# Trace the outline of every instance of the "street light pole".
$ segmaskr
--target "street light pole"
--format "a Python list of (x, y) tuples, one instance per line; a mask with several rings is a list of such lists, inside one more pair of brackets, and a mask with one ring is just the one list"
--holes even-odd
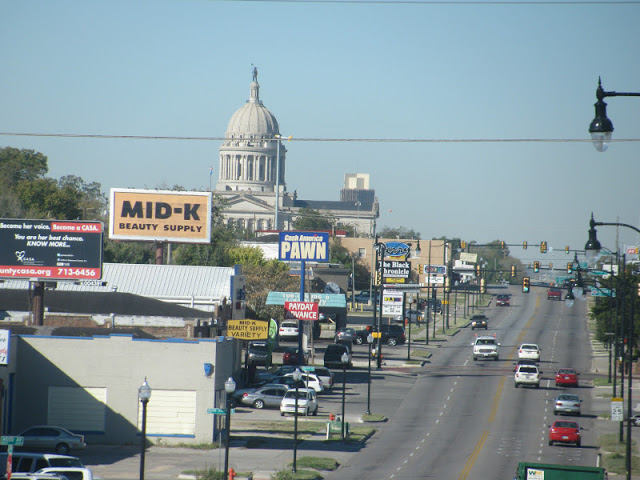
[(345, 351), (341, 356), (341, 360), (343, 368), (343, 378), (342, 401), (342, 408), (341, 431), (341, 439), (344, 440), (345, 438), (345, 406), (346, 384), (346, 367), (349, 360), (349, 356)]
[(367, 336), (368, 348), (369, 352), (368, 361), (368, 375), (367, 398), (367, 407), (366, 414), (369, 415), (371, 414), (370, 408), (371, 392), (371, 360), (372, 346), (374, 339), (371, 333)]
[(230, 425), (231, 415), (230, 398), (236, 388), (236, 384), (232, 377), (229, 377), (224, 386), (226, 394), (226, 406), (225, 445), (225, 457), (224, 470), (225, 480), (228, 478), (229, 472), (229, 460), (230, 438)]
[(598, 101), (594, 104), (595, 108), (595, 119), (590, 123), (589, 131), (591, 134), (594, 147), (601, 152), (606, 151), (610, 142), (612, 137), (612, 133), (614, 129), (611, 120), (607, 117), (606, 110), (607, 105), (604, 101), (605, 97), (626, 96), (640, 96), (640, 93), (607, 92), (602, 87), (601, 80), (599, 77), (598, 86), (596, 92), (596, 96)]
[(297, 443), (298, 421), (298, 403), (299, 387), (299, 383), (302, 377), (302, 372), (297, 367), (292, 376), (295, 383), (296, 389), (295, 395), (294, 420), (294, 434), (293, 457), (292, 472), (296, 474), (297, 468)]
[[(378, 301), (382, 307), (382, 299), (384, 291), (384, 260), (386, 256), (386, 244), (383, 242), (379, 242), (376, 236), (375, 248), (376, 247), (376, 255), (377, 259), (379, 251), (379, 265), (376, 265), (376, 268), (379, 268), (380, 277), (379, 293), (374, 300), (374, 319), (375, 321)], [(378, 317), (378, 321), (377, 325), (378, 329), (378, 333), (376, 353), (376, 357), (377, 369), (382, 369), (382, 337), (381, 333), (382, 317), (382, 309), (381, 307)]]
[(138, 394), (139, 400), (142, 404), (141, 434), (141, 445), (140, 468), (139, 479), (144, 480), (145, 461), (146, 445), (146, 429), (147, 407), (152, 391), (145, 376), (143, 384), (139, 387)]

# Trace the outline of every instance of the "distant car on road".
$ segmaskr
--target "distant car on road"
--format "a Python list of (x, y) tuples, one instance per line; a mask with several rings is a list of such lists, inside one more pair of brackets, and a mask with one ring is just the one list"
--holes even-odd
[(577, 448), (581, 446), (581, 439), (580, 428), (577, 422), (570, 421), (558, 420), (553, 423), (550, 428), (548, 442), (551, 447), (555, 443), (575, 444)]
[(510, 306), (510, 299), (509, 295), (501, 294), (496, 296), (496, 306)]
[(351, 343), (351, 344), (355, 343), (356, 332), (355, 329), (348, 327), (340, 327), (336, 332), (334, 339), (335, 343)]
[[(381, 341), (390, 346), (394, 346), (400, 344), (404, 344), (406, 340), (406, 334), (403, 326), (395, 324), (383, 324), (381, 327)], [(367, 343), (367, 338), (370, 333), (377, 331), (377, 328), (368, 327), (368, 329), (365, 329), (356, 331), (356, 341), (355, 343), (359, 345)]]
[(562, 290), (558, 288), (552, 287), (548, 289), (547, 295), (547, 299), (550, 300), (554, 300), (561, 301), (562, 299)]
[(350, 346), (346, 344), (342, 343), (336, 343), (327, 345), (324, 355), (323, 360), (325, 368), (343, 368), (342, 357), (343, 354), (346, 353), (348, 357), (346, 368), (352, 368), (352, 355)]
[[(281, 400), (280, 411), (281, 417), (288, 413), (294, 414), (313, 415), (317, 415), (318, 411), (318, 405), (316, 393), (313, 389), (302, 388), (294, 389), (289, 390)], [(297, 412), (296, 409), (296, 394), (297, 396)]]
[(581, 401), (577, 395), (573, 394), (566, 394), (564, 393), (557, 396), (555, 400), (554, 409), (554, 414), (556, 415), (565, 413), (567, 414), (576, 415), (580, 416), (581, 412)]
[(306, 365), (308, 361), (308, 357), (304, 351), (301, 355), (298, 347), (286, 347), (283, 352), (282, 359), (284, 365)]
[(471, 326), (472, 330), (476, 329), (477, 328), (484, 328), (486, 331), (488, 328), (488, 319), (486, 315), (480, 314), (476, 315), (473, 315), (471, 319)]
[(540, 356), (541, 352), (537, 344), (521, 344), (521, 345), (518, 351), (518, 359), (529, 359), (537, 361), (540, 361)]
[(516, 389), (521, 385), (532, 385), (539, 389), (540, 383), (540, 376), (542, 372), (539, 371), (538, 367), (534, 366), (524, 365), (518, 366), (518, 367), (514, 376), (514, 384)]
[(271, 365), (271, 361), (272, 355), (269, 346), (266, 342), (250, 342), (247, 348), (248, 360), (248, 364), (253, 365), (267, 366)]
[(378, 299), (378, 297), (377, 292), (375, 295), (371, 295), (369, 291), (361, 291), (361, 292), (357, 294), (354, 296), (354, 300), (359, 303), (368, 303), (373, 298)]
[(239, 402), (257, 409), (270, 408), (279, 408), (282, 399), (289, 389), (286, 385), (268, 384), (251, 391), (247, 391), (239, 398)]
[(558, 370), (555, 376), (555, 386), (569, 386), (578, 387), (578, 373), (574, 369), (570, 368), (562, 368)]
[(294, 340), (298, 338), (299, 334), (298, 320), (284, 320), (280, 325), (278, 335), (281, 340)]
[(418, 323), (424, 321), (424, 314), (422, 311), (412, 310), (407, 310), (404, 315), (398, 315), (393, 319), (397, 322), (402, 323), (406, 323), (407, 321), (411, 323)]

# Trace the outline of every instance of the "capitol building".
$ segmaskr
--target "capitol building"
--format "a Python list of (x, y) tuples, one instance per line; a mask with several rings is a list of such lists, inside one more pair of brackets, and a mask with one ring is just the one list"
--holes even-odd
[(282, 230), (292, 230), (294, 222), (302, 209), (309, 208), (334, 219), (336, 230), (351, 225), (359, 236), (374, 236), (379, 211), (379, 202), (369, 184), (369, 175), (361, 173), (344, 173), (344, 186), (339, 193), (339, 200), (305, 200), (298, 198), (297, 190), (288, 192), (286, 182), (286, 160), (287, 150), (282, 142), (279, 126), (275, 116), (265, 107), (260, 99), (260, 86), (257, 80), (257, 70), (254, 68), (248, 101), (232, 115), (225, 134), (225, 139), (219, 149), (219, 171), (217, 184), (213, 193), (222, 199), (225, 205), (223, 215), (228, 223), (251, 232)]

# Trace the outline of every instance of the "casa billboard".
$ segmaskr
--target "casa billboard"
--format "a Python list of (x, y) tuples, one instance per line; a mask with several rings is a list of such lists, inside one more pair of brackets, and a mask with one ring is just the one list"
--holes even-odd
[(127, 189), (112, 188), (110, 192), (110, 216), (109, 237), (115, 240), (210, 244), (212, 196), (212, 192), (193, 192)]
[(0, 278), (16, 278), (58, 280), (98, 280), (102, 277), (103, 224), (99, 222), (55, 220), (0, 219)]

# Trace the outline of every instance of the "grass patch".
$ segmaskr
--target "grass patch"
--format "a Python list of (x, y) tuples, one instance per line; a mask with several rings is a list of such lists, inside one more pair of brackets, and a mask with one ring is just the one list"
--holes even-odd
[(294, 473), (289, 470), (281, 470), (276, 472), (271, 476), (271, 480), (320, 480), (324, 478), (321, 474), (316, 471), (308, 470), (298, 470)]
[[(411, 356), (415, 357), (424, 358), (431, 356), (432, 354), (431, 352), (424, 350), (419, 350), (417, 351), (411, 351)], [(415, 362), (418, 363), (420, 362)]]
[(339, 463), (333, 459), (325, 457), (302, 457), (297, 460), (297, 467), (307, 468), (311, 468), (319, 470), (331, 471), (335, 470), (339, 467)]
[(612, 382), (609, 382), (607, 377), (594, 377), (593, 382), (594, 382), (594, 386), (612, 386)]
[[(293, 435), (294, 431), (294, 422), (284, 421), (278, 422), (258, 422), (242, 423), (236, 422), (236, 427), (232, 427), (231, 435), (235, 436), (239, 435), (244, 436), (255, 433), (281, 434), (285, 435), (289, 434)], [(309, 420), (304, 417), (298, 417), (298, 436), (310, 435), (326, 429), (326, 423), (315, 420)]]
[[(626, 473), (626, 442), (619, 442), (619, 434), (603, 434), (598, 439), (600, 446), (604, 453), (602, 458), (603, 466), (610, 473), (622, 474)], [(640, 457), (632, 454), (631, 463), (632, 471), (637, 471), (640, 467)], [(635, 446), (636, 442), (632, 440), (632, 452), (636, 450)]]
[(379, 414), (365, 414), (361, 417), (364, 422), (382, 422), (387, 421), (387, 417), (383, 415)]

